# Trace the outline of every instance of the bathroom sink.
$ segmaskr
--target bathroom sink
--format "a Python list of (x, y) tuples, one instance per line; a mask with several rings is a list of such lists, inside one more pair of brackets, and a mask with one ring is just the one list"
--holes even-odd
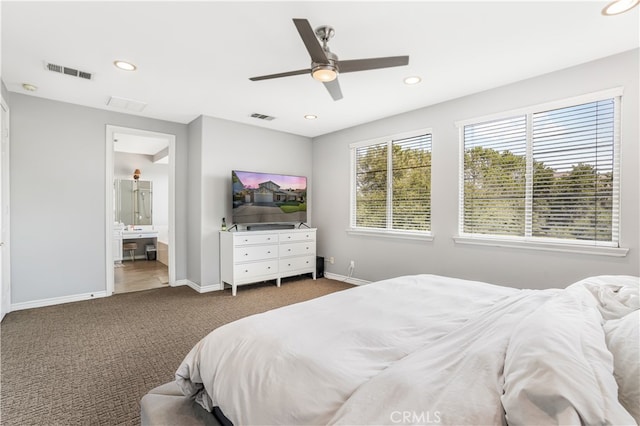
[(159, 235), (157, 231), (145, 230), (126, 230), (122, 232), (123, 238), (123, 239), (144, 238), (155, 238)]

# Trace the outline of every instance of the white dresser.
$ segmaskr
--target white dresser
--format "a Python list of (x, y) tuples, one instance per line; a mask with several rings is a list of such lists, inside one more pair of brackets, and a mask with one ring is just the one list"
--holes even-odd
[(232, 286), (232, 295), (236, 296), (237, 286), (246, 284), (275, 279), (279, 288), (281, 278), (308, 273), (312, 273), (314, 281), (316, 277), (316, 229), (289, 229), (285, 230), (253, 231), (244, 231), (234, 232), (220, 231), (220, 255), (221, 281)]

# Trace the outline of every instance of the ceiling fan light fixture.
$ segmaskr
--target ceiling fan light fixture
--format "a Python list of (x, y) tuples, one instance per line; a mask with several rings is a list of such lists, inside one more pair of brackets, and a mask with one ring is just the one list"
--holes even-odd
[(640, 0), (615, 0), (607, 5), (602, 11), (602, 15), (608, 16), (620, 14), (630, 10), (634, 7), (640, 4)]
[(312, 76), (315, 80), (323, 82), (328, 82), (332, 81), (336, 79), (338, 74), (337, 70), (334, 66), (330, 65), (318, 65), (313, 68), (312, 72)]

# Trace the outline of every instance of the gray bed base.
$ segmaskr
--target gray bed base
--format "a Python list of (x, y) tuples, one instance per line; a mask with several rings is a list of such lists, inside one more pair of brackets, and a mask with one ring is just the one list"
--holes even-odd
[(220, 410), (214, 410), (214, 414), (209, 412), (203, 408), (193, 400), (183, 395), (181, 391), (175, 382), (170, 382), (157, 387), (148, 392), (141, 400), (141, 426), (171, 426), (175, 425), (186, 426), (232, 426), (231, 422), (225, 417)]

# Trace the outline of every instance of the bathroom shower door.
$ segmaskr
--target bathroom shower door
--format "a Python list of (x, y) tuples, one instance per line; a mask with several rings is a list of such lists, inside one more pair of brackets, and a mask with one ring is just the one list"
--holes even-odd
[(153, 182), (140, 180), (117, 179), (115, 183), (115, 188), (116, 194), (115, 198), (116, 202), (116, 220), (128, 226), (133, 225), (153, 225), (153, 211), (152, 207), (153, 195)]
[(133, 225), (153, 225), (152, 215), (152, 198), (153, 194), (152, 189), (152, 181), (139, 181), (141, 180), (135, 182), (133, 193), (134, 221)]

